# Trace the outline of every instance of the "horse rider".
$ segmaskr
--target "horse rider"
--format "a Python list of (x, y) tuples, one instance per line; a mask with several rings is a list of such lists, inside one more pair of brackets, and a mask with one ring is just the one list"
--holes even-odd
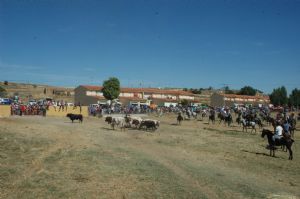
[(291, 124), (287, 121), (289, 120), (285, 120), (283, 125), (283, 129), (285, 134), (290, 134), (290, 132)]
[(275, 139), (281, 139), (283, 135), (283, 129), (281, 125), (280, 126), (280, 122), (277, 122), (276, 125), (275, 132), (273, 136), (272, 135), (272, 139), (275, 143)]

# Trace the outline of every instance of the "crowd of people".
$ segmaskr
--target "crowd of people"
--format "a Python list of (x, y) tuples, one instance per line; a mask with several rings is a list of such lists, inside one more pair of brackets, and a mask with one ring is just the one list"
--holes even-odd
[(27, 115), (39, 115), (46, 116), (47, 105), (43, 104), (27, 104), (15, 102), (11, 104), (11, 115), (20, 115), (18, 116)]
[[(70, 104), (62, 100), (58, 101), (42, 100), (44, 101), (39, 101), (35, 102), (31, 101), (27, 103), (24, 103), (20, 101), (15, 101), (11, 103), (11, 115), (20, 115), (18, 116), (27, 115), (39, 115), (46, 116), (46, 112), (50, 109), (48, 108), (52, 106), (54, 109), (56, 111), (61, 112), (59, 111), (65, 112), (63, 111), (67, 112), (70, 105)], [(77, 109), (78, 106), (81, 114), (82, 109), (81, 106), (81, 104), (79, 103), (72, 106), (71, 105), (72, 109)]]

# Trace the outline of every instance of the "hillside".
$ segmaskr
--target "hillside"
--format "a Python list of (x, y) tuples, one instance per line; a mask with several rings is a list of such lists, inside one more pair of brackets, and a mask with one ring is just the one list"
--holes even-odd
[(74, 88), (69, 88), (59, 87), (47, 85), (29, 84), (25, 83), (16, 83), (10, 82), (6, 85), (5, 86), (4, 82), (0, 82), (0, 86), (4, 88), (6, 90), (9, 97), (18, 96), (23, 101), (27, 101), (30, 99), (40, 99), (51, 98), (55, 100), (63, 100), (69, 102), (74, 102)]

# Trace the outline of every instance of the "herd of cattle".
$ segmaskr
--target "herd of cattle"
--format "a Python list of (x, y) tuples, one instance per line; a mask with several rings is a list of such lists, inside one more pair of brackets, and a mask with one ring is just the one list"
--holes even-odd
[[(158, 129), (160, 125), (160, 121), (152, 119), (146, 119), (138, 116), (128, 115), (123, 116), (109, 115), (103, 118), (106, 122), (110, 125), (112, 129), (120, 128), (121, 130), (125, 130), (125, 128), (130, 128), (134, 129), (150, 131), (154, 131)], [(236, 119), (237, 124), (242, 127), (242, 130), (247, 132), (247, 129), (251, 129), (251, 132), (256, 132), (256, 126), (261, 128), (265, 125), (272, 125), (275, 129), (275, 123), (280, 120), (283, 123), (283, 118), (278, 115), (274, 119), (270, 115), (266, 115), (261, 113), (260, 114), (244, 113), (238, 112)], [(202, 114), (202, 121), (207, 120), (204, 118), (208, 116), (208, 124), (211, 120), (214, 125), (216, 119), (215, 116), (216, 113), (219, 125), (223, 122), (230, 127), (233, 121), (231, 114), (225, 114), (221, 112), (217, 113), (211, 110), (212, 111), (208, 111), (207, 110), (208, 114)], [(189, 120), (194, 117), (189, 118), (183, 113), (179, 112), (177, 118), (177, 124), (180, 125), (183, 120)], [(78, 120), (81, 122), (83, 121), (83, 116), (80, 114), (67, 114), (71, 121)], [(289, 117), (289, 121), (291, 125), (291, 131), (294, 131), (296, 123), (295, 117)], [(197, 117), (194, 118), (197, 119)], [(293, 134), (293, 132), (290, 133)]]
[(155, 131), (159, 126), (160, 125), (160, 121), (158, 120), (147, 119), (143, 119), (140, 117), (125, 115), (125, 117), (117, 116), (106, 116), (104, 121), (111, 125), (112, 129), (115, 129), (116, 126), (121, 128), (121, 130), (125, 130), (125, 128), (131, 128), (147, 130)]

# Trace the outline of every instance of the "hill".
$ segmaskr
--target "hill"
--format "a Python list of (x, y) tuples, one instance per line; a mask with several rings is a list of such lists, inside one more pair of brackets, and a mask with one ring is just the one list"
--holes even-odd
[(4, 88), (7, 92), (8, 97), (9, 97), (19, 96), (20, 99), (25, 102), (31, 99), (40, 99), (51, 98), (55, 100), (63, 100), (69, 102), (74, 102), (74, 88), (69, 88), (52, 86), (48, 85), (33, 84), (25, 83), (20, 83), (8, 82), (6, 85), (4, 82), (0, 82), (0, 86)]

